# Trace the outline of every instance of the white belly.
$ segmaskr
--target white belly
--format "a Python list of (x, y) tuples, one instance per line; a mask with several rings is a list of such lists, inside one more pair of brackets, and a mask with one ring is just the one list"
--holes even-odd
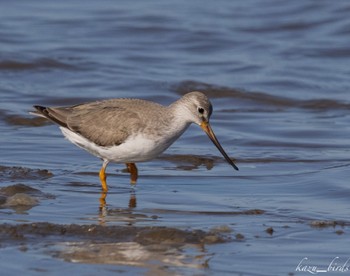
[(125, 142), (117, 146), (105, 147), (99, 146), (80, 135), (75, 133), (64, 127), (60, 127), (63, 134), (68, 140), (79, 147), (84, 149), (94, 155), (102, 159), (117, 163), (130, 163), (147, 161), (152, 159), (156, 157), (169, 147), (173, 143), (177, 137), (174, 139), (168, 139), (152, 140), (140, 134), (127, 139)]

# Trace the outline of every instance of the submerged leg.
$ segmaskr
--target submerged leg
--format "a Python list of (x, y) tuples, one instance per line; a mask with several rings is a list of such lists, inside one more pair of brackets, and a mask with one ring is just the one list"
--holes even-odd
[(135, 164), (136, 163), (126, 163), (127, 168), (129, 173), (130, 173), (130, 183), (132, 184), (136, 184), (138, 176), (138, 170)]
[(107, 204), (106, 201), (107, 193), (106, 191), (102, 191), (101, 194), (101, 196), (99, 200), (100, 202), (100, 210), (101, 214), (105, 211), (106, 205)]
[(103, 163), (102, 167), (99, 173), (99, 175), (102, 187), (103, 192), (107, 192), (108, 190), (108, 188), (106, 180), (107, 177), (105, 173), (106, 168), (109, 162), (107, 161), (109, 160), (104, 160)]

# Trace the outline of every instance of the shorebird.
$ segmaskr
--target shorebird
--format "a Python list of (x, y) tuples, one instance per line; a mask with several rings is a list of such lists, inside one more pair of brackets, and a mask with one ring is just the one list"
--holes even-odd
[(103, 165), (99, 172), (99, 176), (103, 191), (107, 193), (108, 189), (106, 179), (106, 168), (109, 162), (125, 163), (130, 174), (130, 183), (135, 184), (138, 177), (138, 171), (135, 163), (147, 161), (155, 158), (163, 152), (181, 136), (191, 123), (195, 123), (201, 127), (221, 153), (226, 160), (234, 169), (238, 170), (238, 168), (225, 152), (215, 135), (209, 123), (212, 112), (212, 105), (205, 94), (195, 91), (186, 94), (178, 100), (168, 106), (164, 106), (154, 102), (138, 99), (129, 99), (125, 98), (104, 100), (63, 107), (46, 107), (35, 105), (36, 111), (30, 113), (39, 116), (44, 117), (57, 124), (66, 138), (75, 145), (102, 159)]

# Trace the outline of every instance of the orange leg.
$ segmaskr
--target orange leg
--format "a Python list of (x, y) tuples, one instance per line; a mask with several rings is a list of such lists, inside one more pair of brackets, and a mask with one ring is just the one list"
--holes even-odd
[(107, 177), (105, 173), (106, 168), (108, 164), (108, 161), (104, 160), (102, 167), (99, 173), (99, 175), (102, 187), (103, 192), (107, 192), (108, 190), (108, 188), (106, 180)]
[(135, 164), (136, 163), (126, 163), (127, 169), (130, 174), (130, 183), (132, 184), (136, 184), (138, 176), (138, 170)]

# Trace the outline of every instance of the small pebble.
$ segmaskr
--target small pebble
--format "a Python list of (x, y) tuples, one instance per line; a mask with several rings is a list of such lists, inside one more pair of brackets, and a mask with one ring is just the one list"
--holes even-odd
[(271, 227), (270, 227), (265, 230), (266, 232), (267, 233), (271, 235), (274, 233), (274, 229)]

